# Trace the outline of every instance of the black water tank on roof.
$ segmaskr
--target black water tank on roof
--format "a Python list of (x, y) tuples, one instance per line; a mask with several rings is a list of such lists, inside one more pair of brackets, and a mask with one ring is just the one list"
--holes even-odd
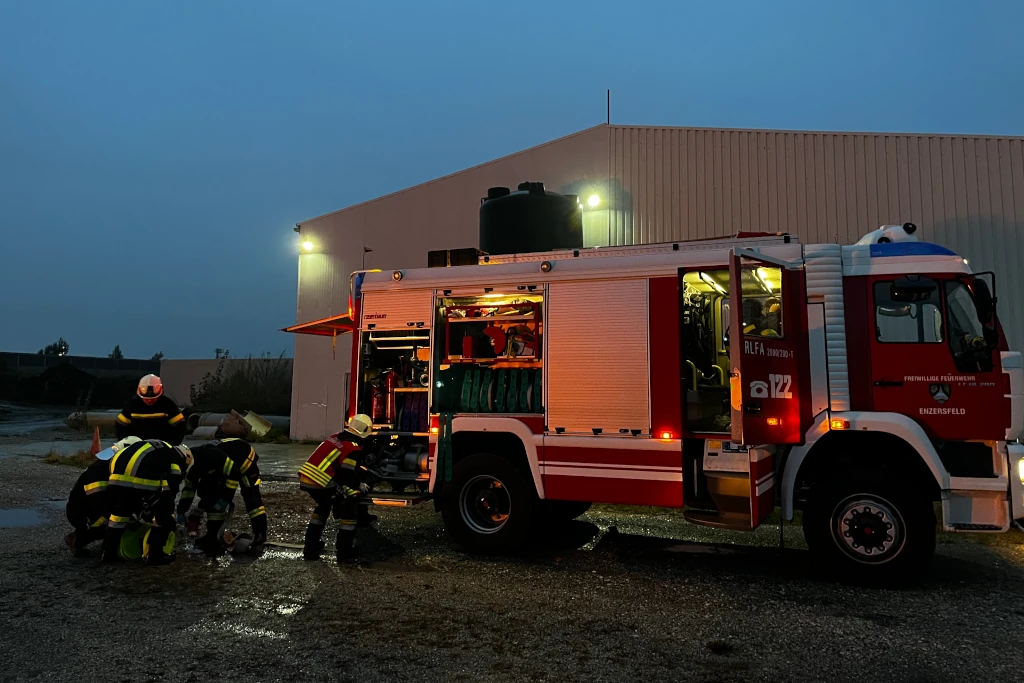
[(514, 193), (503, 187), (490, 188), (486, 197), (481, 200), (480, 215), (480, 249), (486, 253), (494, 255), (546, 251), (558, 249), (577, 249), (583, 247), (582, 212), (575, 195), (563, 195), (545, 190), (542, 182), (529, 182), (520, 184)]

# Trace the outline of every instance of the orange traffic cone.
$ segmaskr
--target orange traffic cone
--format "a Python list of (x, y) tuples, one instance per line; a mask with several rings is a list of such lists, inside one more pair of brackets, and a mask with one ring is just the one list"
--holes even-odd
[(90, 451), (92, 455), (98, 454), (102, 449), (100, 441), (100, 431), (97, 425), (95, 429), (92, 442)]

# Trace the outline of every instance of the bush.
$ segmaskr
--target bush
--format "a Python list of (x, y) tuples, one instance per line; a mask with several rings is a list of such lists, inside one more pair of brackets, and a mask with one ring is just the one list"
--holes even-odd
[(242, 361), (222, 358), (214, 374), (207, 374), (190, 393), (190, 401), (193, 409), (213, 412), (228, 412), (233, 409), (240, 412), (247, 410), (266, 415), (289, 415), (291, 407), (292, 363), (282, 354), (277, 358), (265, 354), (258, 358), (251, 357)]
[(77, 467), (83, 469), (94, 463), (96, 459), (88, 450), (82, 450), (72, 454), (65, 454), (51, 449), (47, 455), (41, 460), (45, 463)]

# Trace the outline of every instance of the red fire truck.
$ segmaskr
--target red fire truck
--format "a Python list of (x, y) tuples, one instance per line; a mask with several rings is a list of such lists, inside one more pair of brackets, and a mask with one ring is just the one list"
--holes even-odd
[(941, 246), (920, 241), (910, 224), (880, 227), (852, 246), (802, 244), (787, 234), (739, 234), (736, 238), (479, 257), (477, 265), (354, 273), (352, 278), (353, 366), (350, 413), (367, 413), (393, 441), (375, 464), (398, 493), (374, 495), (376, 503), (400, 505), (431, 497), (452, 537), (472, 551), (507, 552), (521, 546), (537, 523), (578, 517), (593, 503), (675, 507), (692, 523), (751, 531), (777, 507), (786, 521), (799, 509), (810, 548), (839, 569), (882, 580), (920, 570), (935, 550), (936, 508), (946, 531), (1005, 532), (1024, 512), (1024, 371), (1020, 353), (1009, 351), (995, 311), (994, 275), (972, 272), (966, 259)]

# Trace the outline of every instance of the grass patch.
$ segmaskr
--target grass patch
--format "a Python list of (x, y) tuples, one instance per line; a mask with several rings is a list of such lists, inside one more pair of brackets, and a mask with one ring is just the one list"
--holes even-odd
[(96, 459), (88, 450), (82, 450), (72, 454), (67, 454), (51, 449), (47, 455), (42, 459), (43, 463), (77, 467), (84, 469), (93, 463)]

